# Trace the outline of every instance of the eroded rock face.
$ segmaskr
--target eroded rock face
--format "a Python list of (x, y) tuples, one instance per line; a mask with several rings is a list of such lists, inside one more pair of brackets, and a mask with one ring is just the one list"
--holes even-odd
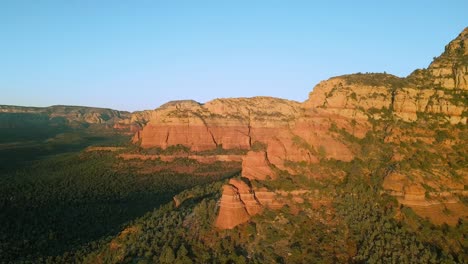
[(328, 114), (334, 114), (360, 122), (373, 118), (379, 118), (379, 110), (388, 111), (405, 121), (410, 122), (416, 121), (419, 113), (441, 114), (447, 117), (451, 124), (466, 124), (466, 103), (463, 98), (467, 98), (468, 82), (468, 27), (461, 34), (447, 45), (443, 54), (436, 58), (427, 69), (417, 70), (405, 79), (386, 74), (358, 74), (335, 77), (319, 83), (309, 95), (309, 100), (305, 102), (305, 109), (319, 109)]
[(405, 79), (386, 74), (358, 74), (332, 78), (317, 85), (309, 95), (309, 99), (305, 104), (306, 109), (319, 111), (324, 115), (336, 115), (353, 121), (362, 126), (353, 133), (366, 133), (366, 122), (370, 119), (380, 119), (383, 114), (391, 114), (407, 122), (415, 122), (418, 118), (418, 113), (425, 114), (440, 114), (446, 116), (451, 124), (466, 124), (466, 118), (467, 108), (462, 98), (466, 97), (468, 92), (465, 88), (451, 87), (451, 89), (437, 88), (437, 81), (428, 77), (432, 82), (420, 82), (412, 77)]
[(299, 103), (286, 100), (264, 97), (257, 97), (249, 99), (242, 98), (234, 99), (217, 99), (203, 105), (193, 101), (177, 101), (168, 103), (155, 110), (149, 122), (141, 132), (134, 137), (134, 142), (141, 141), (141, 147), (159, 147), (164, 149), (172, 145), (180, 144), (188, 147), (195, 151), (199, 151), (211, 149), (221, 146), (225, 149), (249, 149), (252, 142), (252, 127), (276, 127), (287, 124), (288, 119), (293, 119), (299, 109)]
[(428, 180), (423, 178), (424, 173), (417, 171), (413, 171), (409, 173), (412, 179), (408, 178), (408, 173), (400, 173), (397, 172), (389, 174), (384, 180), (383, 187), (389, 194), (396, 197), (399, 203), (411, 208), (421, 217), (430, 219), (433, 223), (438, 224), (446, 223), (450, 225), (456, 225), (459, 218), (465, 219), (468, 218), (468, 208), (464, 203), (460, 201), (459, 197), (467, 196), (468, 192), (464, 190), (464, 186), (463, 182), (468, 182), (465, 174), (463, 181), (455, 181), (440, 171), (438, 180)]
[(260, 180), (264, 180), (268, 178), (276, 178), (276, 174), (273, 170), (271, 165), (268, 159), (266, 151), (261, 151), (257, 152), (253, 151), (249, 151), (247, 155), (243, 158), (243, 162), (242, 175), (247, 178), (252, 180), (255, 179)]
[(267, 97), (257, 97), (253, 98), (217, 99), (203, 105), (193, 101), (177, 101), (166, 104), (153, 112), (150, 120), (143, 130), (135, 134), (133, 141), (140, 144), (143, 148), (156, 147), (164, 149), (170, 146), (183, 145), (194, 151), (212, 150), (217, 148), (250, 150), (257, 141), (265, 146), (264, 153), (267, 157), (260, 162), (258, 154), (249, 154), (245, 159), (244, 171), (248, 176), (250, 172), (253, 176), (264, 179), (268, 176), (274, 177), (270, 167), (276, 167), (281, 170), (293, 171), (284, 164), (290, 161), (313, 163), (318, 161), (320, 156), (344, 160), (350, 160), (354, 157), (347, 147), (327, 132), (331, 125), (329, 112), (324, 116), (306, 114), (302, 104), (291, 101)]
[(418, 120), (418, 113), (443, 115), (451, 124), (466, 124), (467, 109), (461, 97), (467, 96), (466, 90), (454, 89), (450, 90), (436, 89), (432, 86), (419, 87), (423, 84), (386, 74), (358, 74), (332, 78), (317, 85), (311, 93), (308, 100), (302, 104), (281, 99), (265, 98), (218, 99), (203, 105), (193, 101), (178, 101), (169, 103), (154, 111), (149, 122), (142, 130), (135, 134), (134, 142), (140, 142), (142, 147), (159, 147), (163, 149), (176, 145), (184, 145), (194, 151), (202, 151), (220, 148), (249, 150), (256, 141), (266, 145), (263, 154), (249, 153), (244, 159), (244, 176), (261, 179), (274, 176), (272, 167), (295, 174), (295, 170), (287, 166), (287, 162), (297, 162), (316, 163), (322, 158), (350, 161), (356, 156), (331, 128), (342, 129), (361, 139), (372, 127), (372, 120), (380, 120), (391, 115), (406, 122), (414, 122)]
[[(251, 217), (262, 212), (266, 208), (275, 210), (281, 208), (286, 204), (293, 206), (296, 204), (301, 204), (304, 202), (303, 195), (310, 192), (306, 190), (299, 190), (288, 192), (275, 192), (268, 190), (265, 188), (256, 189), (249, 186), (250, 182), (247, 178), (240, 179), (232, 178), (228, 184), (223, 186), (223, 192), (219, 204), (219, 212), (215, 224), (216, 227), (220, 229), (231, 229), (241, 224), (249, 221)], [(284, 197), (288, 197), (293, 196), (292, 201)]]
[(428, 69), (429, 74), (433, 76), (435, 85), (437, 84), (446, 89), (459, 89), (468, 90), (468, 28), (465, 28), (463, 32), (446, 46), (443, 54), (435, 59), (431, 64)]
[[(254, 188), (249, 185), (250, 181), (247, 178), (239, 179), (234, 178), (229, 181), (229, 184), (223, 186), (223, 193), (219, 205), (219, 211), (215, 226), (220, 229), (231, 229), (239, 225), (249, 221), (251, 217), (262, 212), (266, 208), (274, 210), (280, 209), (287, 204), (290, 208), (294, 208), (297, 214), (300, 210), (300, 205), (304, 203), (306, 199), (310, 200), (312, 198), (310, 190), (302, 190), (282, 191), (280, 190), (272, 191), (265, 188)], [(313, 202), (318, 204), (316, 200)]]
[(244, 182), (238, 179), (231, 179), (228, 185), (223, 186), (223, 191), (221, 199), (219, 203), (219, 213), (215, 225), (218, 229), (230, 229), (240, 224), (247, 222), (250, 218), (252, 216), (259, 213), (262, 209), (262, 207), (256, 198), (252, 189)]
[[(355, 158), (356, 152), (340, 134), (343, 130), (355, 138), (364, 138), (367, 132), (372, 131), (377, 123), (391, 121), (392, 126), (383, 140), (387, 143), (399, 144), (405, 142), (421, 141), (421, 144), (431, 144), (434, 140), (434, 136), (430, 130), (418, 128), (418, 122), (424, 123), (429, 120), (435, 124), (466, 126), (468, 114), (466, 102), (468, 95), (468, 57), (467, 28), (454, 40), (448, 44), (443, 54), (436, 58), (427, 69), (417, 70), (405, 79), (387, 74), (355, 74), (336, 77), (320, 82), (309, 95), (309, 99), (303, 103), (267, 97), (224, 99), (218, 99), (202, 104), (192, 101), (181, 101), (171, 102), (153, 111), (149, 122), (142, 130), (135, 134), (134, 143), (139, 142), (143, 148), (154, 147), (166, 148), (175, 145), (184, 145), (194, 151), (212, 150), (217, 148), (250, 150), (243, 159), (243, 176), (255, 180), (274, 179), (279, 171), (286, 171), (293, 175), (300, 173), (291, 163), (312, 164), (324, 159), (332, 159), (349, 162)], [(400, 180), (396, 175), (387, 178), (384, 187), (398, 197), (401, 203), (421, 205), (427, 197), (421, 186), (425, 180), (416, 183), (405, 173)], [(220, 222), (219, 227), (230, 228), (246, 220), (249, 213), (242, 201), (240, 191), (233, 183), (223, 189), (226, 196), (222, 200), (228, 209), (229, 202), (235, 210), (227, 211), (221, 208), (220, 215), (225, 214), (220, 219), (228, 219), (228, 214), (237, 215), (237, 222)], [(257, 200), (271, 200), (269, 193), (260, 192)], [(442, 175), (437, 179), (449, 179), (447, 175)], [(431, 133), (431, 139), (423, 135)]]
[[(287, 166), (287, 162), (297, 162), (316, 163), (322, 158), (329, 158), (346, 161), (352, 160), (355, 154), (335, 136), (331, 128), (343, 129), (361, 139), (372, 127), (371, 121), (381, 119), (392, 115), (406, 122), (416, 122), (419, 114), (443, 115), (452, 124), (466, 124), (467, 110), (464, 100), (467, 94), (464, 78), (466, 62), (466, 51), (462, 43), (466, 43), (466, 29), (459, 37), (448, 45), (445, 52), (426, 70), (417, 71), (406, 79), (386, 74), (358, 74), (335, 77), (318, 84), (310, 94), (308, 100), (302, 104), (296, 102), (267, 97), (224, 99), (218, 99), (202, 104), (192, 101), (175, 101), (162, 106), (149, 114), (149, 121), (142, 130), (135, 134), (134, 142), (139, 142), (143, 148), (156, 147), (165, 148), (176, 145), (184, 145), (194, 151), (202, 151), (220, 148), (249, 150), (256, 141), (266, 144), (266, 161), (257, 155), (249, 154), (245, 159), (244, 169), (246, 176), (264, 179), (272, 172), (267, 167), (273, 167), (295, 174), (294, 170)], [(457, 68), (458, 75), (456, 85), (441, 85), (440, 74), (435, 74), (435, 69), (446, 69), (449, 64)], [(261, 166), (260, 172), (254, 173)]]

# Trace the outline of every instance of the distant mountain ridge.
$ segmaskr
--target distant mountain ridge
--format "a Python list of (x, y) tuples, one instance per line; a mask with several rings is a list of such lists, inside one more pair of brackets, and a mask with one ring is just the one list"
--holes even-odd
[(52, 118), (63, 117), (69, 122), (83, 122), (92, 124), (113, 123), (130, 118), (131, 114), (125, 111), (120, 111), (104, 108), (74, 106), (56, 105), (48, 107), (26, 107), (18, 106), (0, 105), (0, 113), (18, 113), (41, 114), (45, 114)]
[(23, 127), (31, 125), (52, 126), (63, 125), (75, 127), (97, 125), (113, 129), (118, 132), (127, 133), (133, 133), (139, 130), (148, 120), (150, 111), (136, 111), (132, 113), (127, 111), (122, 111), (106, 108), (79, 106), (57, 105), (46, 107), (30, 107), (7, 105), (0, 105), (0, 127), (6, 128)]

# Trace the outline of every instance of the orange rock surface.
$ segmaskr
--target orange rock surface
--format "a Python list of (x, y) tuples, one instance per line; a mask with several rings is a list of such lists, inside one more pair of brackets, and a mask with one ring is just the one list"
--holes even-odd
[[(333, 77), (316, 85), (306, 101), (302, 103), (268, 97), (218, 99), (202, 104), (192, 101), (175, 101), (166, 104), (148, 114), (148, 123), (134, 136), (133, 141), (144, 148), (157, 147), (164, 149), (170, 146), (183, 145), (194, 151), (212, 150), (221, 148), (250, 150), (243, 158), (242, 173), (244, 177), (256, 180), (264, 180), (277, 177), (277, 173), (282, 170), (294, 175), (302, 173), (290, 164), (312, 164), (324, 159), (352, 161), (356, 154), (350, 143), (345, 141), (339, 133), (343, 131), (356, 138), (363, 138), (379, 120), (392, 120), (392, 125), (384, 139), (385, 143), (420, 142), (429, 146), (435, 139), (434, 131), (417, 127), (418, 122), (425, 123), (425, 118), (436, 116), (435, 120), (448, 125), (467, 126), (468, 111), (465, 98), (468, 92), (468, 27), (458, 37), (447, 45), (443, 54), (436, 58), (427, 69), (417, 70), (407, 77), (403, 78), (387, 74), (356, 74)], [(388, 192), (398, 197), (400, 203), (415, 206), (422, 206), (428, 202), (427, 195), (443, 196), (445, 204), (453, 195), (444, 196), (444, 188), (450, 189), (449, 193), (458, 190), (461, 180), (455, 181), (445, 172), (432, 172), (435, 182), (416, 177), (420, 172), (389, 175), (385, 180), (384, 187)], [(257, 198), (245, 192), (241, 183), (231, 182), (223, 190), (217, 227), (229, 228), (248, 220), (250, 213), (257, 212), (244, 204), (244, 199), (253, 205), (254, 200), (272, 204), (271, 193), (260, 191)], [(428, 194), (423, 183), (437, 190)], [(404, 160), (405, 156), (396, 154), (394, 161)], [(453, 140), (449, 146), (466, 143)], [(465, 170), (459, 175), (466, 175)]]
[(246, 222), (251, 218), (244, 204), (241, 200), (239, 192), (237, 188), (231, 185), (226, 185), (223, 187), (223, 191), (221, 199), (219, 203), (219, 213), (216, 220), (215, 226), (220, 229), (230, 229), (242, 223)]
[[(249, 180), (245, 179), (243, 180), (232, 178), (234, 179), (230, 179), (229, 184), (223, 186), (223, 191), (221, 199), (219, 203), (219, 212), (216, 221), (215, 226), (220, 229), (231, 229), (238, 225), (249, 221), (252, 216), (262, 212), (264, 208), (275, 209), (281, 209), (286, 203), (277, 198), (280, 196), (285, 194), (270, 191), (264, 188), (254, 190), (253, 188), (249, 186)], [(294, 198), (293, 201), (300, 204), (305, 201), (299, 196), (305, 193), (301, 191), (291, 192)]]
[(264, 151), (259, 152), (249, 151), (247, 155), (243, 158), (242, 169), (242, 175), (247, 178), (252, 179), (264, 180), (268, 178), (266, 177), (275, 178), (276, 174), (272, 169), (267, 157), (267, 153)]

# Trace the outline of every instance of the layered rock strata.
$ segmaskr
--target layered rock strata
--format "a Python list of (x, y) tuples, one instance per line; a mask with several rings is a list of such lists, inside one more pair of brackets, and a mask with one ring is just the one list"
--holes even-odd
[(219, 203), (219, 213), (216, 220), (215, 226), (220, 229), (230, 229), (242, 223), (247, 222), (250, 218), (252, 216), (259, 213), (263, 208), (256, 198), (252, 189), (244, 182), (238, 179), (231, 179), (228, 185), (223, 186), (223, 191), (221, 199)]
[[(280, 171), (286, 171), (292, 175), (302, 173), (290, 164), (312, 164), (328, 158), (347, 162), (353, 160), (357, 154), (363, 155), (344, 140), (340, 131), (360, 140), (380, 122), (387, 122), (384, 141), (390, 144), (410, 144), (420, 142), (433, 152), (439, 151), (429, 145), (435, 141), (435, 133), (426, 127), (430, 122), (433, 127), (450, 126), (461, 131), (458, 140), (447, 141), (447, 148), (452, 150), (455, 146), (467, 143), (463, 136), (466, 127), (468, 114), (467, 102), (468, 94), (468, 27), (458, 37), (447, 45), (444, 52), (431, 63), (427, 69), (417, 70), (404, 79), (388, 74), (357, 74), (335, 77), (319, 83), (309, 95), (309, 99), (302, 103), (267, 97), (218, 99), (202, 104), (192, 101), (177, 101), (166, 104), (152, 112), (149, 121), (143, 129), (135, 134), (133, 141), (145, 148), (157, 147), (164, 149), (170, 146), (183, 145), (194, 151), (221, 149), (240, 149), (249, 151), (243, 159), (243, 176), (253, 180), (274, 179)], [(418, 180), (408, 172), (402, 172), (403, 180), (388, 176), (383, 186), (403, 204), (423, 205), (423, 199), (429, 203), (429, 196), (442, 196), (446, 190), (453, 194), (462, 185), (466, 185), (466, 179), (453, 177), (448, 172), (424, 171), (437, 182), (435, 190), (429, 195), (420, 188), (427, 179)], [(225, 224), (220, 223), (218, 227), (230, 228), (236, 223), (245, 222), (249, 214), (243, 203), (238, 189), (233, 183), (224, 188), (222, 201), (226, 209), (230, 202), (235, 209), (230, 213), (220, 209), (220, 214), (238, 214), (239, 219)], [(270, 201), (270, 195), (259, 192), (257, 200)], [(395, 189), (391, 184), (403, 186)], [(466, 175), (466, 169), (459, 174)], [(446, 197), (446, 202), (453, 198)]]

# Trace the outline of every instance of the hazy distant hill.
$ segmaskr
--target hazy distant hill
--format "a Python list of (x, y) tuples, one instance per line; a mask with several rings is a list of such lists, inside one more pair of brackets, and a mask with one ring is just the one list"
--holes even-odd
[(13, 167), (17, 164), (43, 156), (56, 153), (80, 150), (89, 145), (96, 144), (110, 143), (114, 140), (121, 141), (120, 137), (125, 136), (132, 132), (130, 122), (131, 116), (129, 112), (118, 111), (109, 109), (73, 106), (29, 107), (0, 105), (0, 169), (7, 167)]

